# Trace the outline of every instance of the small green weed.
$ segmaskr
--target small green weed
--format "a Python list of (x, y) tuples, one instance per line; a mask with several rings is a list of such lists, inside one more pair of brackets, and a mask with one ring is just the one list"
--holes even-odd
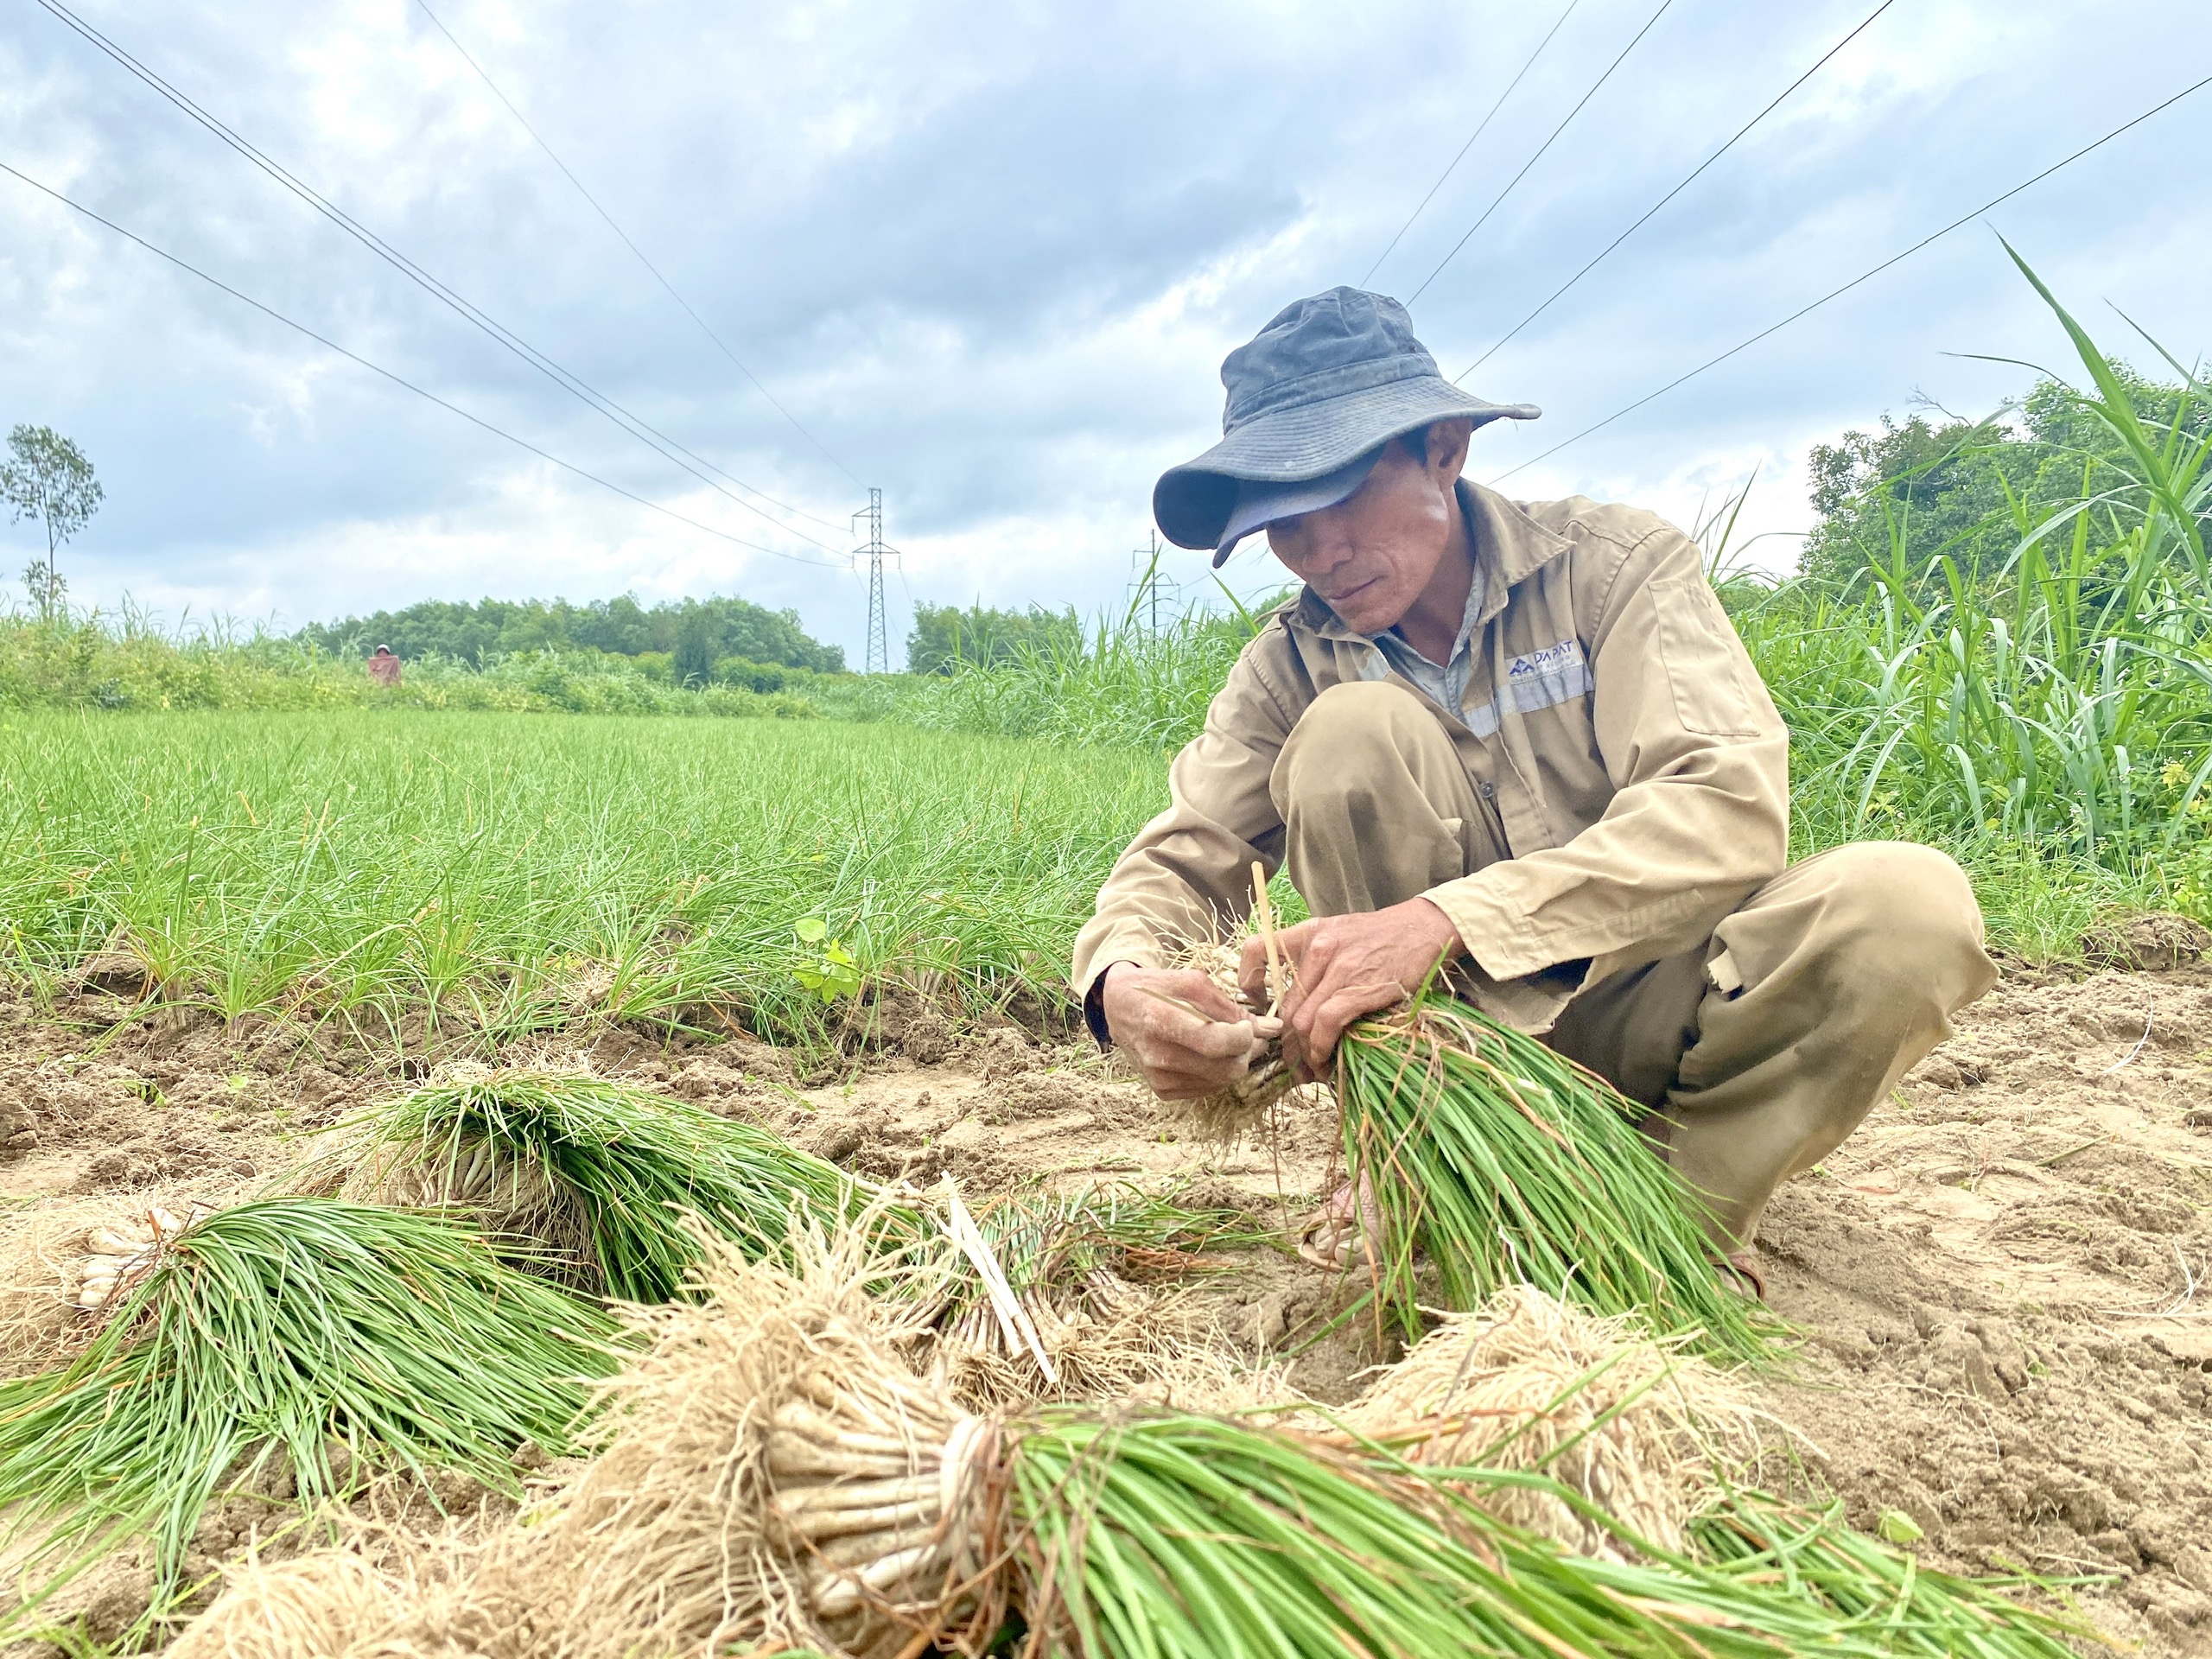
[(859, 994), (862, 982), (859, 964), (840, 940), (829, 938), (827, 924), (818, 918), (805, 918), (795, 924), (794, 931), (800, 944), (811, 949), (813, 959), (794, 969), (793, 976), (803, 988), (817, 995), (824, 1005)]

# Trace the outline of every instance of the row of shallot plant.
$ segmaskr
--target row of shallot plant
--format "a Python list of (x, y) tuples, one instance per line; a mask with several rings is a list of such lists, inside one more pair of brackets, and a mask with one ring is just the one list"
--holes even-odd
[(953, 1020), (1065, 1006), (1064, 953), (1116, 852), (1156, 808), (1157, 760), (1128, 749), (1058, 747), (845, 722), (550, 720), (534, 716), (339, 710), (323, 714), (13, 714), (0, 719), (0, 974), (62, 996), (86, 966), (152, 1011), (289, 1020), (379, 1044), (503, 1039), (587, 1018), (753, 1033), (816, 1050), (868, 1039), (883, 995), (931, 1001)]

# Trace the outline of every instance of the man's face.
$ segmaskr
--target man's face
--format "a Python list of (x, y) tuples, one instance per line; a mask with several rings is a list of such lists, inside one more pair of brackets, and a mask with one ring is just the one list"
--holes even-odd
[(1452, 487), (1465, 462), (1470, 430), (1452, 421), (1431, 429), (1425, 460), (1398, 441), (1389, 442), (1361, 487), (1342, 502), (1267, 526), (1271, 550), (1294, 575), (1315, 589), (1346, 626), (1363, 634), (1381, 634), (1402, 619), (1434, 576), (1450, 541), (1458, 510)]

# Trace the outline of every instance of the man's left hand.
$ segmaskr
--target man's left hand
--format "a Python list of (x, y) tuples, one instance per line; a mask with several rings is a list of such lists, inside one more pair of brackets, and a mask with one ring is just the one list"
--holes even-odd
[[(1442, 960), (1465, 953), (1458, 930), (1438, 906), (1423, 897), (1375, 912), (1309, 920), (1277, 933), (1278, 948), (1294, 970), (1293, 984), (1277, 1013), (1285, 1020), (1284, 1052), (1302, 1080), (1324, 1077), (1343, 1031), (1353, 1021), (1410, 996)], [(1240, 965), (1240, 983), (1248, 995), (1264, 995), (1268, 960), (1264, 941), (1256, 936), (1245, 941)]]

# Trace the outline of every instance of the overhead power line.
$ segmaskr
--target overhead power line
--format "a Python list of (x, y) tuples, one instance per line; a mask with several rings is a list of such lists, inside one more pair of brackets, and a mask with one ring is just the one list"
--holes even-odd
[(1455, 384), (1474, 372), (1554, 304), (1761, 123), (1895, 3), (1895, 0), (1882, 0), (1872, 11), (1771, 100), (1687, 176), (1683, 178), (1455, 378)]
[(469, 301), (344, 212), (73, 12), (60, 0), (37, 0), (40, 5), (288, 190), (511, 353), (657, 454), (780, 531), (830, 553), (839, 550), (810, 534), (783, 523), (717, 481), (709, 472), (728, 475), (588, 384)]
[(1493, 486), (1576, 443), (1741, 353), (1897, 264), (2212, 84), (2212, 76), (2207, 76), (2104, 134), (2026, 180), (1956, 219), (1905, 249), (1668, 383), (1490, 480)]
[(1671, 6), (1675, 0), (1661, 0), (1660, 5), (1561, 121), (1471, 226), (1408, 299), (1408, 303), (1419, 297), (1459, 252), (1576, 118)]
[[(856, 485), (861, 484), (858, 476), (820, 442), (768, 389), (675, 287), (600, 202), (425, 1), (416, 0), (421, 10), (581, 195), (704, 334), (812, 447)], [(773, 504), (832, 529), (840, 528), (836, 524), (779, 501)]]
[(755, 543), (720, 530), (640, 495), (558, 456), (350, 350), (58, 191), (2, 161), (0, 170), (129, 241), (329, 350), (553, 465), (687, 526), (745, 549), (817, 568), (839, 569), (842, 567)]
[(1581, 0), (1571, 0), (1480, 121), (1475, 130), (1363, 276), (1360, 286), (1365, 287), (1476, 143), (1578, 6)]

